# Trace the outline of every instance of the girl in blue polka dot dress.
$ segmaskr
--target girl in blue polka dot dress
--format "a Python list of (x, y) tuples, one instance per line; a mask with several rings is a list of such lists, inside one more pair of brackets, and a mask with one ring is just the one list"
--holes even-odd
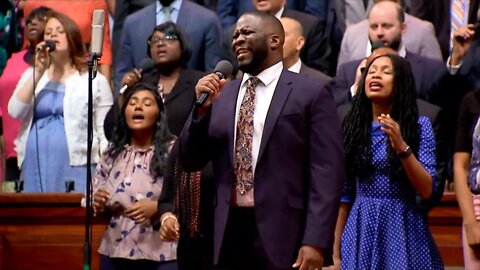
[(443, 265), (436, 246), (427, 226), (425, 219), (416, 205), (416, 194), (429, 199), (435, 182), (435, 140), (431, 124), (427, 117), (419, 117), (416, 102), (417, 93), (412, 72), (407, 61), (396, 55), (384, 52), (376, 55), (367, 61), (367, 68), (350, 111), (343, 122), (344, 144), (346, 153), (347, 177), (337, 228), (344, 228), (340, 244), (341, 269), (443, 269)]

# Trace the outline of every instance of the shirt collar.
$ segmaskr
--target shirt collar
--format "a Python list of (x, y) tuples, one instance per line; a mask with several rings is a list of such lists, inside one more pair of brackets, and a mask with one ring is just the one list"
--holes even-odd
[[(172, 8), (172, 12), (174, 10), (180, 10), (181, 5), (183, 0), (175, 0), (171, 3), (170, 7)], [(157, 14), (160, 13), (163, 8), (163, 5), (159, 2), (161, 1), (156, 1), (156, 12)]]
[(283, 12), (285, 8), (283, 6), (278, 12), (274, 14), (277, 19), (280, 19), (282, 14), (283, 14)]
[(279, 62), (275, 64), (264, 70), (256, 76), (253, 76), (247, 73), (244, 73), (242, 80), (242, 85), (251, 77), (256, 77), (260, 79), (264, 86), (266, 86), (273, 82), (275, 79), (279, 77), (283, 69), (283, 65), (282, 61), (279, 61)]
[(292, 65), (292, 66), (288, 68), (288, 70), (293, 72), (296, 73), (300, 73), (301, 65), (302, 67), (302, 62), (300, 58)]

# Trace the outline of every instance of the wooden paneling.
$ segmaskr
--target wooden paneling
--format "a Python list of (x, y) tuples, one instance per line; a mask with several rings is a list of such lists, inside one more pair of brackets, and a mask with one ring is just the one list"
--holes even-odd
[(435, 241), (442, 257), (443, 262), (447, 266), (463, 266), (462, 239), (461, 233), (462, 227), (462, 217), (454, 193), (449, 192), (444, 194), (440, 205), (431, 210), (428, 221), (429, 227)]
[[(80, 206), (81, 194), (0, 194), (0, 270), (56, 270), (68, 270), (83, 269), (83, 256), (85, 213), (85, 209)], [(429, 215), (429, 226), (446, 266), (463, 266), (463, 261), (461, 239), (461, 226), (462, 218), (455, 197), (454, 193), (446, 193), (441, 204), (432, 210)], [(98, 248), (107, 220), (99, 218), (94, 218), (93, 223), (92, 235), (93, 239), (92, 254), (92, 269), (98, 269), (99, 261)]]
[[(73, 269), (83, 269), (83, 262), (85, 231), (85, 209), (80, 206), (81, 194), (0, 194), (0, 270), (31, 270), (56, 269), (60, 270)], [(94, 218), (92, 230), (92, 262), (91, 269), (99, 269), (99, 256), (97, 251), (105, 227), (106, 219)]]

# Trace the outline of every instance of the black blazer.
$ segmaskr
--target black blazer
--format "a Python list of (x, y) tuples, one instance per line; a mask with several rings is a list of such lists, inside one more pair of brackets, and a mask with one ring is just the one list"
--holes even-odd
[[(168, 124), (171, 133), (177, 136), (179, 135), (189, 115), (195, 100), (195, 86), (200, 78), (206, 75), (202, 72), (193, 70), (183, 70), (171, 92), (165, 98), (164, 104), (165, 102)], [(157, 83), (159, 79), (158, 73), (151, 75)]]
[(300, 54), (300, 57), (305, 64), (326, 74), (329, 74), (330, 63), (329, 62), (329, 58), (331, 51), (327, 36), (323, 26), (319, 19), (312, 15), (305, 13), (289, 9), (285, 9), (281, 17), (287, 17), (292, 18), (300, 22), (304, 30), (305, 44)]

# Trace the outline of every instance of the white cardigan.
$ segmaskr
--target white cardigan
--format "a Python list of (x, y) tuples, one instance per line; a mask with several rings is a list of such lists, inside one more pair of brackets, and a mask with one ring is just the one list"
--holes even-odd
[[(86, 165), (87, 137), (88, 84), (88, 72), (78, 73), (73, 74), (65, 80), (65, 93), (63, 102), (65, 131), (70, 161), (70, 166), (77, 166)], [(92, 84), (93, 92), (93, 136), (92, 153), (91, 157), (92, 163), (98, 163), (100, 156), (108, 146), (108, 142), (104, 135), (103, 124), (106, 115), (113, 103), (113, 98), (109, 82), (102, 74), (98, 73)], [(24, 103), (17, 98), (17, 93), (32, 75), (33, 68), (29, 68), (24, 73), (19, 81), (15, 90), (9, 101), (8, 107), (8, 111), (11, 116), (18, 119), (23, 120), (22, 126), (15, 141), (19, 169), (21, 168), (25, 154), (25, 150), (27, 141), (32, 124), (33, 110), (33, 101), (30, 103)], [(35, 90), (36, 97), (50, 80), (46, 71), (38, 83)]]

